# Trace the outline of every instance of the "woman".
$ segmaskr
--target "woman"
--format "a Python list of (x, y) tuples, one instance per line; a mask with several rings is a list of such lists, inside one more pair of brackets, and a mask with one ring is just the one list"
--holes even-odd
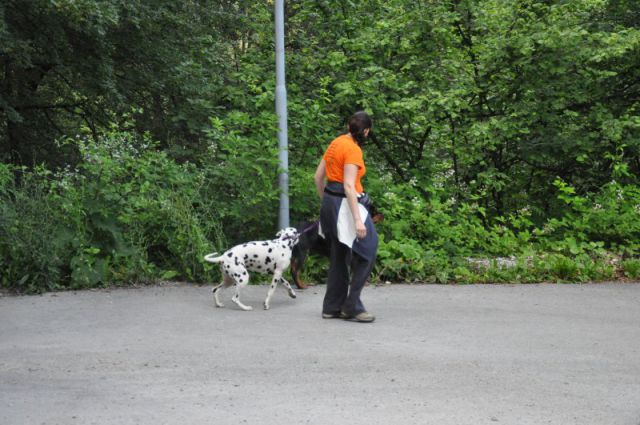
[(331, 244), (330, 266), (325, 297), (323, 304), (322, 318), (341, 318), (364, 322), (372, 322), (376, 319), (372, 314), (368, 313), (360, 299), (361, 292), (372, 270), (376, 257), (378, 239), (375, 227), (366, 209), (363, 205), (368, 199), (360, 182), (366, 171), (362, 151), (362, 146), (372, 127), (372, 119), (364, 112), (357, 112), (348, 120), (348, 133), (340, 136), (331, 142), (317, 168), (314, 178), (317, 190), (322, 202), (320, 217), (321, 231)]

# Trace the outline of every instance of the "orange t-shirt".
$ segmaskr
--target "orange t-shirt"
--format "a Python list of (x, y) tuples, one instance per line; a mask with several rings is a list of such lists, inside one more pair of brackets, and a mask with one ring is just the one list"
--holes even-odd
[(363, 154), (359, 145), (354, 141), (350, 135), (344, 134), (333, 140), (327, 149), (323, 157), (326, 163), (326, 174), (329, 181), (339, 182), (344, 183), (344, 168), (345, 164), (353, 164), (358, 166), (358, 170), (355, 183), (355, 188), (358, 193), (365, 192), (361, 183), (361, 178), (365, 175), (366, 169), (363, 158)]

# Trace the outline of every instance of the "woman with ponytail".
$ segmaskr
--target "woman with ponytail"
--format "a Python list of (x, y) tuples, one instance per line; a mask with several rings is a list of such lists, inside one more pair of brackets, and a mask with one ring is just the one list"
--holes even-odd
[(361, 292), (372, 270), (376, 258), (378, 239), (374, 224), (366, 208), (368, 200), (361, 182), (366, 170), (363, 158), (362, 147), (371, 130), (373, 120), (364, 112), (357, 112), (348, 120), (348, 131), (331, 142), (317, 168), (314, 178), (317, 190), (322, 202), (320, 217), (321, 234), (329, 241), (331, 247), (330, 266), (322, 315), (325, 319), (340, 318), (364, 322), (373, 322), (376, 318), (366, 310), (360, 298)]

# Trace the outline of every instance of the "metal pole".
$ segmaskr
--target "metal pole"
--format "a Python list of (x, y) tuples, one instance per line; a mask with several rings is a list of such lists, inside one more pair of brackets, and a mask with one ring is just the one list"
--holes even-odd
[(276, 111), (278, 119), (279, 159), (280, 167), (279, 180), (280, 198), (279, 221), (279, 228), (281, 229), (289, 226), (289, 207), (288, 184), (288, 145), (287, 122), (287, 95), (285, 81), (285, 63), (284, 40), (284, 0), (275, 0), (275, 22), (276, 66)]

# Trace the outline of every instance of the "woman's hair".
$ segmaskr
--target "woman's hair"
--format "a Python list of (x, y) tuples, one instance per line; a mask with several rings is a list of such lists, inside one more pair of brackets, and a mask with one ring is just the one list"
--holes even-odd
[(363, 145), (366, 137), (364, 133), (365, 129), (371, 129), (372, 125), (372, 121), (368, 114), (364, 111), (360, 111), (353, 114), (350, 118), (348, 122), (348, 131), (354, 138), (359, 145)]

